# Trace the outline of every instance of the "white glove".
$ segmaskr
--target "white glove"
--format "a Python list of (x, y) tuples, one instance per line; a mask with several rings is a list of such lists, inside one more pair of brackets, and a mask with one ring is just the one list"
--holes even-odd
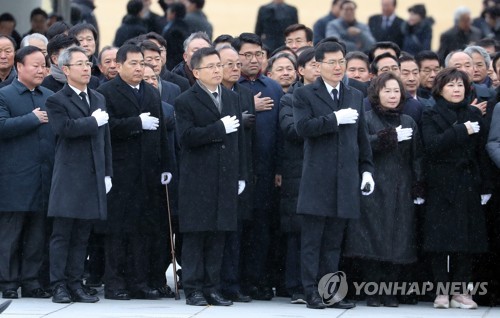
[(166, 185), (169, 184), (172, 178), (172, 174), (169, 172), (163, 172), (161, 175), (161, 183), (162, 185)]
[(417, 205), (421, 205), (425, 203), (425, 199), (418, 197), (414, 200), (414, 204)]
[(106, 195), (111, 190), (112, 186), (112, 181), (110, 176), (105, 176), (104, 183), (105, 181)]
[(145, 130), (157, 130), (157, 129), (159, 125), (159, 119), (155, 117), (151, 116), (150, 117), (150, 112), (146, 112), (148, 113), (143, 113), (139, 116), (141, 120), (142, 124), (142, 129)]
[(482, 194), (481, 197), (481, 205), (486, 205), (487, 203), (490, 199), (492, 195), (493, 194)]
[(236, 117), (236, 116), (226, 116), (220, 119), (224, 125), (226, 133), (227, 134), (229, 134), (237, 131), (237, 129), (240, 125), (239, 121)]
[(478, 122), (472, 122), (468, 121), (463, 124), (467, 127), (469, 134), (469, 135), (474, 133), (478, 133), (480, 130), (480, 126)]
[[(360, 189), (362, 190), (362, 194), (367, 196), (373, 193), (375, 185), (375, 183), (370, 172), (363, 172), (362, 177), (361, 187)], [(364, 191), (365, 187), (367, 187), (366, 191)]]
[(335, 115), (337, 120), (338, 125), (345, 124), (352, 124), (356, 123), (357, 120), (359, 115), (357, 110), (350, 108), (346, 108), (348, 109), (341, 109), (337, 111), (334, 112)]
[(246, 182), (243, 180), (239, 180), (238, 183), (238, 195), (240, 195), (244, 190), (246, 186)]
[(413, 129), (411, 128), (402, 128), (401, 124), (400, 126), (396, 127), (396, 129), (398, 141), (399, 142), (407, 140), (410, 140), (412, 137)]
[(110, 116), (106, 113), (108, 112), (102, 111), (100, 108), (96, 110), (90, 115), (96, 119), (98, 126), (99, 127), (108, 123), (109, 117)]

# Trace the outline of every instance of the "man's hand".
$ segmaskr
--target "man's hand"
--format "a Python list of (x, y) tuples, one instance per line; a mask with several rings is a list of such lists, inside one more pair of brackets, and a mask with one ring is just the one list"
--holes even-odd
[(347, 124), (355, 124), (357, 120), (359, 115), (357, 110), (350, 108), (346, 108), (348, 109), (341, 109), (337, 111), (334, 112), (335, 115), (337, 120), (338, 125)]
[(106, 113), (108, 112), (103, 111), (99, 108), (93, 112), (91, 116), (95, 118), (99, 127), (103, 125), (108, 123), (109, 117), (110, 116)]
[(228, 115), (220, 119), (224, 125), (224, 127), (227, 135), (228, 134), (238, 131), (237, 130), (240, 125), (239, 120), (235, 117), (237, 116), (230, 116)]
[(472, 101), (471, 106), (478, 107), (476, 108), (480, 109), (483, 116), (486, 114), (487, 105), (487, 101), (484, 101), (480, 103), (478, 103), (477, 98)]
[(276, 174), (275, 177), (275, 181), (274, 183), (275, 187), (281, 187), (282, 183), (282, 175), (278, 174)]
[(250, 113), (247, 111), (246, 111), (242, 113), (242, 118), (243, 124), (245, 128), (253, 128), (255, 125), (256, 117), (255, 115)]
[(260, 92), (254, 96), (255, 108), (257, 112), (270, 110), (274, 107), (274, 103), (272, 99), (269, 97), (259, 97), (261, 96), (261, 92)]
[(105, 180), (104, 178), (105, 183), (106, 195), (111, 190), (112, 186), (112, 181), (110, 176), (105, 176)]
[(246, 186), (246, 182), (243, 180), (239, 180), (238, 183), (238, 195), (240, 195), (244, 190)]
[(150, 115), (150, 112), (146, 112), (148, 113), (143, 113), (139, 116), (141, 120), (142, 124), (142, 129), (145, 130), (157, 130), (157, 129), (159, 126), (159, 119)]
[(161, 175), (161, 183), (162, 185), (166, 185), (169, 184), (172, 178), (172, 174), (169, 172), (163, 172)]
[(359, 28), (352, 26), (348, 28), (347, 29), (347, 33), (351, 36), (358, 36), (361, 32), (361, 30)]
[(48, 123), (48, 117), (46, 111), (41, 111), (39, 107), (32, 111), (36, 116), (40, 122), (41, 123)]

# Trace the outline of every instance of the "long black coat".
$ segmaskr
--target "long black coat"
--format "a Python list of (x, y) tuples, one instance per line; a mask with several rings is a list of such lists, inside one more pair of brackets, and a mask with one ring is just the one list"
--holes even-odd
[(340, 100), (340, 108), (352, 108), (357, 110), (359, 114), (358, 120), (355, 124), (339, 125), (333, 112), (337, 110), (334, 105), (334, 101), (328, 92), (322, 79), (318, 78), (315, 83), (301, 87), (295, 90), (293, 96), (293, 114), (298, 135), (304, 137), (304, 161), (297, 208), (297, 213), (328, 217), (355, 218), (360, 216), (361, 177), (363, 172), (373, 172), (372, 153), (368, 136), (363, 105), (363, 97), (362, 93), (341, 83)]
[[(426, 180), (428, 187), (426, 197), (427, 206), (425, 215), (424, 230), (424, 250), (435, 252), (484, 252), (487, 248), (487, 242), (484, 211), (481, 206), (481, 194), (491, 193), (488, 177), (490, 171), (485, 148), (486, 138), (481, 112), (476, 108), (465, 104), (456, 112), (441, 98), (437, 98), (435, 106), (424, 111), (422, 123), (422, 133), (426, 154)], [(464, 121), (479, 122), (481, 127), (479, 134), (468, 135)]]
[(297, 82), (280, 100), (279, 122), (281, 131), (280, 146), (278, 169), (278, 173), (282, 175), (282, 179), (280, 205), (280, 220), (281, 230), (285, 232), (300, 232), (300, 218), (297, 214), (297, 204), (303, 165), (304, 139), (297, 134), (293, 114), (293, 91), (298, 87), (304, 86), (301, 82)]
[(179, 224), (181, 232), (216, 231), (233, 231), (237, 230), (238, 186), (238, 181), (247, 179), (244, 174), (245, 168), (244, 135), (241, 125), (236, 133), (226, 134), (224, 126), (220, 119), (226, 115), (238, 117), (241, 123), (241, 111), (238, 101), (238, 96), (221, 86), (222, 113), (220, 113), (208, 93), (196, 82), (193, 87), (179, 96), (175, 104), (177, 124), (181, 149), (180, 160), (179, 207)]
[(259, 7), (255, 30), (255, 34), (260, 36), (264, 45), (272, 51), (281, 46), (284, 45), (285, 40), (284, 31), (290, 25), (298, 23), (298, 12), (296, 7), (286, 4), (277, 5), (272, 3)]
[[(374, 192), (369, 196), (363, 196), (361, 200), (361, 217), (356, 220), (350, 220), (347, 229), (344, 255), (398, 263), (410, 263), (416, 261), (416, 241), (415, 234), (416, 220), (413, 201), (414, 197), (412, 189), (422, 181), (423, 174), (422, 167), (423, 151), (418, 126), (412, 118), (403, 114), (395, 117), (388, 116), (383, 113), (373, 110), (366, 113), (366, 120), (372, 148), (375, 170), (374, 179), (376, 184)], [(404, 128), (413, 128), (412, 140), (398, 142), (395, 128), (400, 125)]]
[(46, 211), (50, 187), (54, 157), (55, 138), (49, 124), (42, 124), (32, 111), (39, 106), (42, 111), (46, 110), (45, 105), (46, 99), (54, 93), (43, 87), (38, 87), (32, 92), (15, 78), (12, 84), (0, 89), (0, 211)]
[(63, 89), (47, 99), (46, 105), (50, 124), (56, 136), (55, 162), (49, 201), (48, 216), (83, 219), (96, 219), (105, 220), (107, 216), (106, 191), (104, 182), (105, 176), (113, 176), (109, 128), (107, 124), (98, 127), (97, 121), (91, 116), (92, 112), (99, 108), (106, 112), (106, 103), (104, 97), (95, 91), (88, 89), (88, 95), (90, 102), (90, 109), (75, 92), (66, 84)]
[[(114, 172), (113, 187), (108, 198), (108, 231), (112, 233), (131, 232), (144, 232), (149, 233), (159, 229), (158, 225), (165, 217), (165, 206), (166, 202), (165, 189), (161, 184), (160, 179), (161, 173), (167, 171), (167, 165), (166, 132), (159, 91), (143, 81), (140, 85), (142, 98), (139, 102), (136, 98), (131, 87), (118, 76), (116, 78), (101, 85), (98, 90), (105, 96), (108, 110), (113, 156), (113, 168)], [(143, 130), (139, 114), (149, 111), (153, 117), (159, 118), (160, 122), (158, 130)]]
[(389, 28), (385, 29), (382, 27), (383, 21), (383, 15), (377, 14), (378, 15), (371, 16), (368, 21), (368, 25), (373, 36), (377, 42), (386, 41), (390, 41), (396, 43), (401, 48), (403, 44), (403, 34), (401, 30), (401, 27), (404, 20), (397, 16), (394, 19), (392, 23)]

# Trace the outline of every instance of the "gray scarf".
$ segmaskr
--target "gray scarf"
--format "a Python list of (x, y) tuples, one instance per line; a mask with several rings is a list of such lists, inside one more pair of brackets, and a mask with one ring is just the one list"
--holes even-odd
[(50, 68), (50, 73), (54, 78), (57, 81), (62, 83), (66, 83), (67, 81), (66, 75), (63, 72), (57, 65), (52, 64)]

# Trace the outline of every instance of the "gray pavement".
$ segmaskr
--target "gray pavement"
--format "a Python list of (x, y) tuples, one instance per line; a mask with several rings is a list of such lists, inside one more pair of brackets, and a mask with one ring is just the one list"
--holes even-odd
[(33, 318), (37, 317), (64, 318), (77, 318), (81, 317), (104, 318), (116, 317), (131, 318), (152, 317), (175, 318), (186, 318), (190, 317), (203, 318), (244, 318), (249, 317), (268, 318), (331, 317), (353, 318), (366, 317), (374, 318), (385, 317), (396, 317), (417, 318), (422, 317), (485, 318), (500, 317), (500, 307), (480, 307), (475, 310), (453, 309), (432, 309), (432, 303), (420, 303), (416, 305), (402, 305), (397, 308), (387, 308), (383, 307), (375, 308), (365, 306), (364, 302), (359, 302), (356, 308), (349, 310), (328, 309), (320, 310), (307, 309), (305, 305), (290, 304), (288, 298), (277, 297), (270, 301), (253, 301), (249, 303), (237, 303), (229, 307), (206, 306), (202, 307), (189, 306), (185, 304), (184, 294), (178, 301), (172, 299), (154, 300), (141, 300), (119, 301), (103, 299), (102, 287), (99, 294), (101, 299), (98, 303), (92, 304), (73, 303), (65, 305), (52, 303), (50, 299), (20, 299), (14, 300), (9, 308), (0, 317), (5, 318)]

